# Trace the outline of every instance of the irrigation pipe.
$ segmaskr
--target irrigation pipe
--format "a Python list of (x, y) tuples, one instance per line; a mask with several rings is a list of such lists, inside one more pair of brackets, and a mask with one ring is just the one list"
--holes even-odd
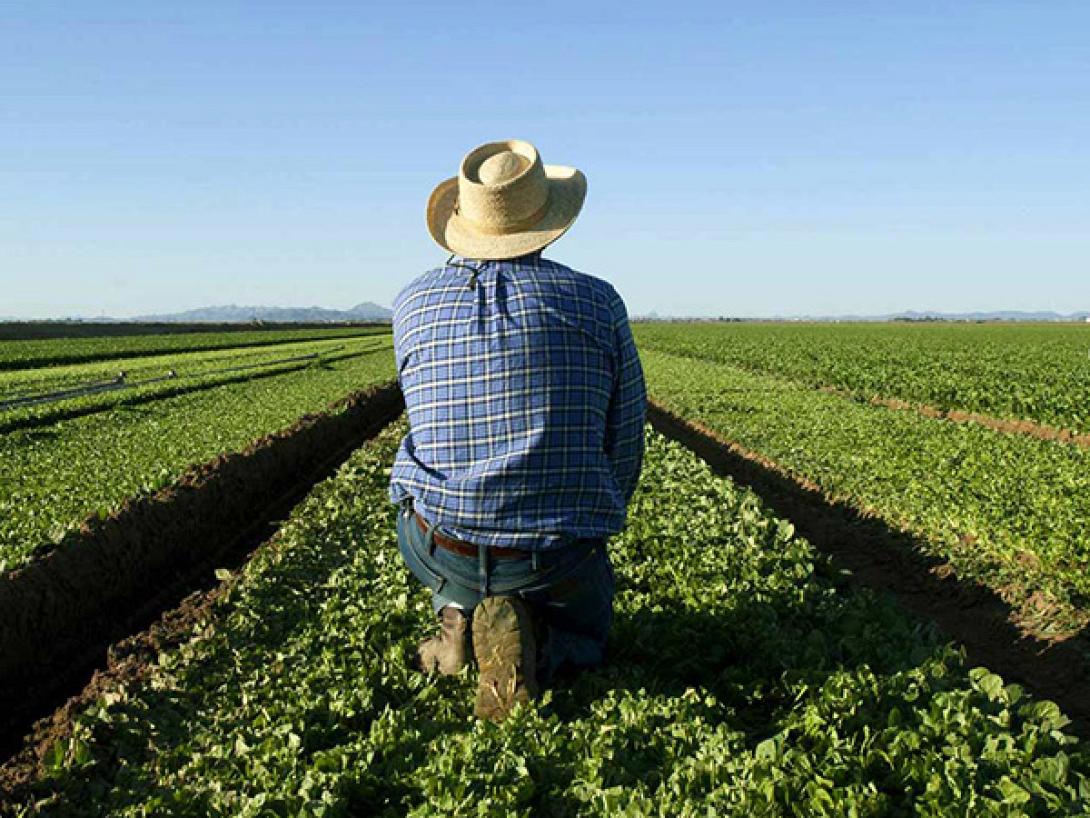
[(179, 375), (173, 368), (164, 375), (137, 381), (128, 380), (125, 371), (121, 372), (112, 380), (92, 382), (61, 390), (12, 398), (0, 402), (0, 411), (35, 405), (47, 404), (101, 393), (135, 388), (165, 381), (188, 377), (201, 377), (268, 367), (317, 359), (324, 355), (345, 349), (346, 345), (342, 344), (335, 347), (308, 354), (259, 363), (209, 370), (191, 375)]

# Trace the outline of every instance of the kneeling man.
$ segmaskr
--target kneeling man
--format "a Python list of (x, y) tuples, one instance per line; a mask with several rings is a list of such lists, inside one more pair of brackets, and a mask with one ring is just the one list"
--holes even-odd
[(609, 284), (541, 257), (541, 250), (564, 234), (581, 210), (586, 190), (585, 175), (570, 167), (544, 165), (533, 144), (513, 140), (482, 145), (463, 158), (458, 175), (438, 185), (427, 205), (430, 235), (452, 255), (446, 264), (409, 283), (394, 303), (394, 345), (410, 428), (398, 452), (391, 479), (391, 499), (402, 507), (398, 519), (400, 550), (410, 569), (432, 592), (440, 633), (420, 645), (415, 658), (423, 671), (454, 674), (475, 659), (479, 672), (476, 712), (481, 718), (503, 719), (515, 703), (533, 698), (559, 671), (601, 664), (612, 619), (614, 580), (606, 539), (621, 530), (641, 468), (645, 411), (644, 380), (623, 301)]

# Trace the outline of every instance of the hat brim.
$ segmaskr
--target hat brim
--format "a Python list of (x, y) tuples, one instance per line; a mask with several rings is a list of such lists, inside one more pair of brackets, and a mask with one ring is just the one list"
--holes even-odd
[(427, 225), (432, 238), (443, 248), (464, 258), (494, 260), (514, 258), (540, 250), (558, 239), (571, 227), (582, 208), (586, 194), (587, 184), (585, 175), (577, 169), (563, 166), (545, 165), (544, 170), (550, 188), (548, 209), (536, 224), (524, 230), (508, 234), (496, 235), (479, 232), (472, 224), (455, 212), (458, 192), (458, 177), (445, 180), (437, 186), (429, 199), (427, 210)]

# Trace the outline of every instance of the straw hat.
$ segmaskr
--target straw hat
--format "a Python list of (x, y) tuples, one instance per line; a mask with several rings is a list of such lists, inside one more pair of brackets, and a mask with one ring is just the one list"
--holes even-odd
[(523, 140), (508, 140), (485, 144), (470, 151), (462, 161), (458, 175), (439, 184), (431, 195), (426, 209), (429, 233), (440, 246), (465, 258), (492, 260), (513, 258), (539, 250), (558, 239), (571, 226), (581, 209), (586, 193), (586, 177), (575, 168), (543, 164), (535, 146)]

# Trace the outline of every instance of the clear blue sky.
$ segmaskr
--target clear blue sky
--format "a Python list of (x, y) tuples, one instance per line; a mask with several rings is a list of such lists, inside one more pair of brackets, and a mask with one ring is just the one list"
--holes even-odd
[(424, 229), (424, 203), (434, 183), (453, 174), (464, 151), (485, 140), (514, 137), (535, 141), (547, 162), (578, 165), (589, 177), (588, 201), (580, 221), (547, 255), (612, 281), (634, 313), (691, 314), (875, 313), (905, 309), (1090, 309), (1090, 2), (955, 2), (494, 3), (319, 2), (212, 3), (0, 2), (0, 316), (129, 315), (221, 303), (344, 306), (368, 299), (388, 304), (403, 283), (444, 258)]

